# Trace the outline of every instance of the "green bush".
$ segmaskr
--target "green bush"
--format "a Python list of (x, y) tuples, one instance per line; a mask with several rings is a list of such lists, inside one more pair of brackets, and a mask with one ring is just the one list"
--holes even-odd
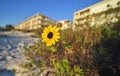
[[(66, 30), (60, 31), (61, 35), (59, 42), (57, 42), (54, 46), (50, 47), (46, 47), (41, 41), (38, 43), (32, 46), (27, 49), (28, 51), (25, 52), (26, 56), (28, 56), (33, 62), (34, 60), (34, 64), (39, 67), (42, 72), (47, 67), (53, 69), (53, 70), (57, 76), (94, 76), (99, 75), (104, 76), (109, 76), (113, 75), (114, 76), (119, 74), (119, 69), (117, 68), (119, 65), (119, 59), (120, 51), (119, 53), (120, 47), (120, 31), (113, 27), (115, 27), (119, 25), (115, 25), (112, 27), (107, 26), (93, 27), (87, 27), (80, 30), (73, 31), (69, 29), (70, 30)], [(113, 70), (113, 69), (115, 69), (115, 74)], [(39, 35), (41, 35), (40, 32)], [(105, 71), (106, 73), (103, 72)]]

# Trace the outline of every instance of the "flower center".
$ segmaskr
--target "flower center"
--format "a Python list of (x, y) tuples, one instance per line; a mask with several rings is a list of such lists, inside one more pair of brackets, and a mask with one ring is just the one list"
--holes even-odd
[(51, 32), (49, 32), (47, 36), (50, 40), (53, 36), (53, 33)]

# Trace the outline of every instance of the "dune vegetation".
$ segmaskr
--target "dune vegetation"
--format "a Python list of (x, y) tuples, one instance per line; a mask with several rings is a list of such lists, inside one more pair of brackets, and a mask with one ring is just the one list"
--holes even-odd
[[(49, 75), (54, 76), (120, 76), (120, 17), (118, 11), (119, 11), (118, 8), (116, 9), (110, 9), (101, 13), (91, 16), (90, 17), (91, 20), (93, 16), (96, 20), (96, 24), (95, 25), (91, 27), (89, 23), (89, 19), (88, 18), (88, 23), (84, 23), (86, 24), (86, 27), (83, 27), (80, 25), (79, 24), (75, 26), (79, 26), (74, 30), (70, 29), (60, 31), (60, 38), (58, 42), (54, 45), (50, 47), (48, 47), (43, 43), (42, 42), (41, 35), (43, 31), (43, 28), (33, 31), (37, 34), (32, 37), (39, 37), (40, 39), (40, 41), (36, 44), (33, 45), (28, 48), (24, 48), (26, 49), (25, 54), (31, 61), (30, 64), (33, 65), (37, 66), (37, 68), (39, 68), (41, 73), (47, 70), (49, 70), (46, 74), (49, 76)], [(101, 25), (97, 25), (100, 24), (100, 21), (107, 21), (107, 22)], [(117, 19), (117, 21), (113, 23), (114, 22), (110, 22), (113, 18)], [(103, 18), (101, 14), (104, 14), (102, 15), (106, 18)], [(119, 15), (117, 16), (113, 16), (117, 14)], [(30, 69), (33, 66), (29, 66)], [(81, 27), (83, 28), (81, 29), (80, 29)], [(97, 21), (98, 18), (98, 23)]]
[[(35, 64), (40, 70), (40, 72), (42, 72), (47, 69), (51, 69), (52, 70), (48, 73), (51, 74), (53, 75), (51, 76), (100, 76), (118, 76), (120, 72), (120, 49), (120, 26), (119, 21), (112, 26), (108, 26), (92, 27), (88, 27), (81, 29), (83, 30), (78, 30), (74, 31), (70, 29), (62, 31), (60, 31), (60, 40), (54, 45), (50, 47), (45, 47), (47, 46), (43, 43), (41, 41), (34, 45), (33, 45), (26, 49), (25, 55), (32, 61), (31, 64)], [(40, 36), (42, 35), (40, 34), (39, 34)]]

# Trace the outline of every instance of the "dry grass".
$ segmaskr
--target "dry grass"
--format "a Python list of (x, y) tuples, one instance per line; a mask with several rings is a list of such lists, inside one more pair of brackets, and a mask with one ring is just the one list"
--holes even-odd
[[(120, 31), (115, 28), (119, 26), (120, 25), (116, 25), (112, 27), (113, 28), (106, 26), (105, 28), (104, 26), (97, 28), (99, 27), (91, 27), (85, 28), (81, 30), (73, 31), (71, 30), (67, 30), (61, 31), (61, 37), (58, 43), (51, 47), (46, 47), (45, 44), (41, 43), (41, 41), (37, 44), (32, 46), (26, 51), (25, 55), (29, 57), (33, 62), (38, 67), (41, 69), (46, 68), (44, 67), (50, 68), (54, 70), (56, 75), (61, 76), (75, 76), (79, 75), (90, 76), (94, 76), (99, 75), (104, 76), (104, 75), (108, 76), (115, 75), (119, 75), (119, 68), (117, 68), (119, 65), (119, 59), (120, 51), (119, 53), (120, 47), (119, 49), (120, 43)], [(64, 65), (68, 66), (69, 67), (64, 67)], [(103, 72), (105, 71), (106, 73)], [(59, 68), (60, 67), (62, 68)]]

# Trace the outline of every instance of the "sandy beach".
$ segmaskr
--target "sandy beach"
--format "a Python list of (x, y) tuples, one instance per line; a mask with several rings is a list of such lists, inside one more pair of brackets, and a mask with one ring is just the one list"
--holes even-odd
[(27, 61), (27, 60), (23, 53), (25, 52), (23, 51), (25, 51), (23, 47), (25, 46), (27, 47), (31, 45), (36, 43), (36, 41), (37, 43), (39, 39), (38, 38), (34, 38), (30, 37), (31, 33), (24, 33), (16, 31), (11, 31), (9, 32), (0, 32), (0, 36), (1, 34), (0, 39), (0, 76), (14, 76), (13, 72), (11, 71), (14, 67), (15, 66), (21, 63), (23, 63)]

